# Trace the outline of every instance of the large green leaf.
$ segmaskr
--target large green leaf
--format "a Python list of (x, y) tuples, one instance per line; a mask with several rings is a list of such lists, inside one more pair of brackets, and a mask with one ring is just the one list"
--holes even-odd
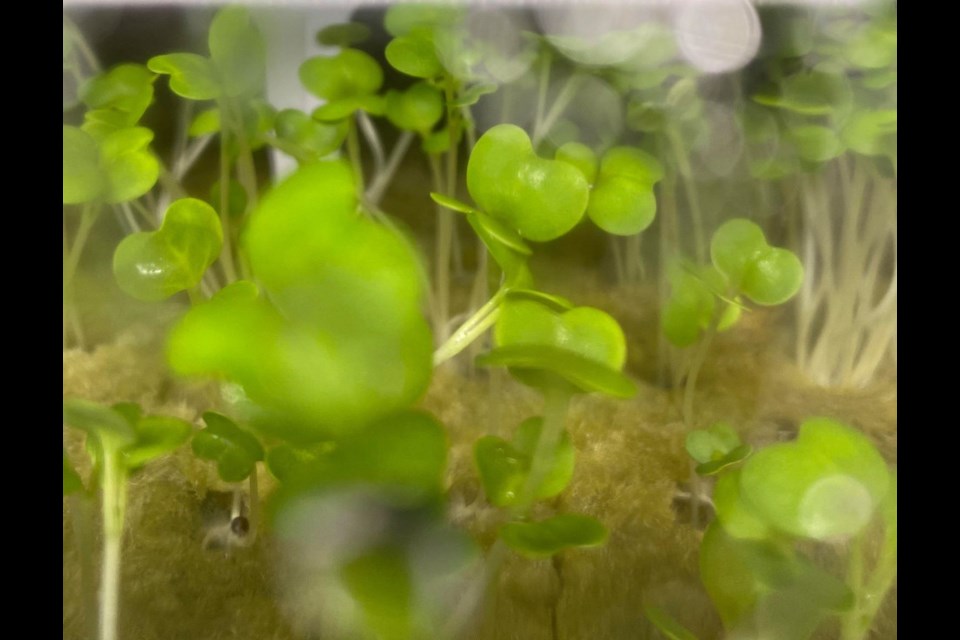
[(302, 64), (299, 71), (299, 77), (304, 86), (315, 96), (330, 101), (372, 94), (378, 91), (383, 81), (383, 73), (378, 63), (367, 53), (354, 49), (345, 49), (333, 57), (316, 57), (309, 59)]
[(152, 57), (147, 64), (148, 68), (154, 73), (170, 75), (170, 87), (173, 92), (182, 97), (195, 100), (209, 100), (219, 98), (222, 92), (216, 68), (211, 60), (200, 55), (189, 53), (174, 53)]
[(387, 93), (385, 106), (387, 118), (398, 128), (417, 132), (423, 135), (427, 134), (441, 118), (444, 112), (443, 99), (439, 90), (426, 82), (418, 82), (402, 92), (392, 90)]
[(154, 232), (141, 232), (126, 237), (119, 245), (114, 255), (113, 270), (120, 288), (137, 299), (148, 301), (158, 301), (198, 285), (205, 271), (219, 256), (222, 243), (222, 232), (219, 219), (212, 207), (201, 200), (185, 198), (176, 201), (168, 208), (161, 228)]
[(137, 64), (121, 64), (88, 80), (80, 90), (80, 97), (89, 109), (107, 109), (122, 115), (124, 126), (134, 126), (153, 100), (153, 83), (155, 76), (145, 66)]

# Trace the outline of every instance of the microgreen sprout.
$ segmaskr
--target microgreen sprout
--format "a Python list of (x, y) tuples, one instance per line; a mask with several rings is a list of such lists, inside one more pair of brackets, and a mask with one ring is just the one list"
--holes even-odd
[[(122, 538), (126, 506), (126, 482), (128, 476), (150, 461), (173, 450), (188, 439), (192, 429), (191, 425), (179, 419), (159, 416), (143, 416), (138, 405), (123, 403), (110, 408), (84, 400), (70, 399), (63, 402), (63, 422), (87, 433), (89, 450), (94, 458), (96, 483), (102, 491), (103, 551), (101, 570), (98, 639), (113, 640), (117, 637), (117, 620), (119, 612), (119, 585)], [(65, 465), (65, 490), (67, 487), (67, 474)]]

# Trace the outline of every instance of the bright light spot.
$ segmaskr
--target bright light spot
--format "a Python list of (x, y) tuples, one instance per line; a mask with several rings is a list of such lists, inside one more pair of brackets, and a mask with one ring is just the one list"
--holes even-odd
[(851, 536), (859, 532), (869, 521), (873, 513), (874, 503), (870, 494), (861, 482), (848, 475), (836, 475), (823, 478), (815, 483), (806, 491), (799, 507), (799, 518), (801, 527), (810, 537), (821, 540)]
[(682, 54), (690, 63), (706, 73), (726, 73), (742, 68), (752, 59), (759, 49), (761, 34), (760, 22), (756, 10), (748, 0), (688, 0), (676, 10), (674, 26)]

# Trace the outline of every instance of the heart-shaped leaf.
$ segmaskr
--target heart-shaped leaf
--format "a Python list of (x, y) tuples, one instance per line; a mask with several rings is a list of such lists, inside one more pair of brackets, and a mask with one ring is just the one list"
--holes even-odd
[(263, 91), (266, 71), (266, 51), (262, 36), (254, 25), (246, 8), (235, 6), (229, 6), (219, 10), (214, 17), (209, 30), (208, 42), (211, 58), (216, 68), (223, 91), (228, 97), (235, 97), (255, 94)]
[(829, 419), (819, 418), (805, 421), (795, 442), (773, 445), (755, 454), (741, 470), (740, 489), (745, 500), (752, 510), (769, 525), (792, 535), (823, 540), (845, 538), (859, 533), (868, 523), (887, 492), (890, 478), (885, 462), (866, 436), (851, 428)]
[(405, 35), (397, 37), (389, 42), (384, 52), (387, 60), (395, 69), (409, 76), (428, 79), (437, 77), (442, 74), (443, 68), (438, 58), (431, 31), (421, 27)]
[(641, 150), (627, 147), (616, 147), (607, 151), (602, 160), (596, 181), (590, 194), (587, 215), (603, 230), (616, 235), (630, 235), (641, 232), (652, 223), (656, 212), (656, 202), (653, 190), (654, 186), (663, 176), (663, 168), (655, 157)]
[(256, 470), (256, 462), (264, 459), (264, 451), (258, 440), (251, 434), (241, 429), (231, 420), (225, 416), (214, 412), (204, 412), (203, 417), (207, 427), (195, 435), (192, 442), (192, 450), (198, 457), (216, 462), (219, 476), (226, 482), (241, 482)]
[(136, 124), (153, 100), (153, 83), (155, 76), (144, 65), (134, 64), (121, 64), (92, 78), (84, 84), (80, 91), (81, 100), (92, 110), (106, 109), (122, 116), (121, 126), (129, 127)]
[(373, 94), (379, 90), (383, 81), (382, 70), (374, 58), (362, 51), (354, 49), (345, 49), (333, 57), (314, 57), (304, 62), (299, 69), (299, 76), (302, 83), (313, 95), (331, 102)]
[(561, 161), (566, 162), (578, 168), (584, 175), (588, 183), (592, 186), (596, 181), (598, 169), (598, 158), (591, 148), (581, 143), (575, 142), (568, 142), (559, 147), (555, 154), (555, 159)]
[(109, 203), (126, 202), (137, 198), (148, 192), (156, 183), (159, 176), (159, 163), (148, 147), (153, 138), (153, 132), (143, 127), (132, 127), (111, 132), (100, 140), (100, 166), (105, 175), (107, 185), (103, 197)]
[(244, 239), (251, 269), (270, 297), (238, 300), (214, 297), (210, 302), (194, 307), (171, 333), (168, 355), (174, 370), (187, 375), (223, 375), (243, 386), (249, 398), (265, 410), (256, 428), (292, 440), (315, 441), (358, 429), (414, 402), (424, 390), (432, 370), (432, 340), (421, 310), (424, 276), (415, 251), (402, 236), (359, 215), (351, 170), (345, 161), (307, 164), (265, 195), (250, 218)]
[(63, 422), (98, 438), (109, 438), (119, 446), (134, 442), (136, 438), (135, 430), (120, 413), (97, 403), (80, 399), (68, 399), (63, 401)]
[(401, 129), (413, 131), (426, 135), (442, 117), (444, 110), (443, 99), (440, 91), (428, 83), (424, 82), (417, 82), (403, 92), (392, 90), (386, 93), (385, 113), (392, 124)]
[(720, 459), (742, 444), (736, 431), (729, 423), (719, 422), (704, 430), (693, 430), (686, 436), (685, 447), (689, 455), (700, 464)]
[(661, 327), (666, 338), (674, 345), (680, 347), (688, 347), (695, 343), (709, 326), (718, 303), (725, 305), (716, 330), (723, 332), (735, 325), (742, 313), (739, 304), (718, 300), (725, 288), (725, 278), (714, 266), (696, 268), (679, 264), (671, 268), (669, 279), (671, 286), (671, 295), (661, 311)]
[(467, 184), (469, 192), (481, 210), (514, 228), (523, 236), (535, 241), (548, 241), (564, 235), (580, 221), (585, 213), (589, 195), (589, 186), (582, 172), (566, 162), (541, 158), (537, 156), (526, 133), (516, 125), (503, 124), (491, 128), (478, 141), (471, 154), (467, 169)]
[(634, 385), (620, 373), (626, 358), (625, 338), (619, 325), (612, 317), (597, 309), (581, 306), (561, 313), (537, 300), (513, 297), (504, 301), (494, 333), (497, 348), (477, 360), (482, 365), (504, 365), (514, 368), (513, 373), (525, 383), (541, 388), (555, 384), (559, 377), (583, 392), (600, 391), (614, 395), (628, 397), (636, 391)]
[(158, 301), (199, 284), (204, 272), (219, 256), (222, 243), (222, 232), (216, 212), (204, 201), (185, 197), (175, 202), (168, 208), (161, 228), (154, 232), (140, 232), (127, 237), (120, 243), (114, 255), (113, 270), (119, 286), (130, 295), (143, 301)]
[(769, 246), (761, 228), (749, 220), (738, 218), (724, 223), (714, 234), (711, 241), (711, 255), (714, 265), (728, 280), (731, 288), (746, 295), (759, 305), (777, 305), (791, 298), (799, 289), (803, 279), (803, 267), (796, 255), (785, 249), (776, 248)]
[(563, 514), (538, 522), (514, 522), (504, 525), (499, 532), (501, 539), (510, 547), (527, 557), (538, 558), (549, 557), (565, 549), (575, 547), (592, 547), (601, 545), (607, 540), (607, 530), (599, 521), (592, 517), (575, 514)]
[(275, 124), (278, 137), (296, 146), (305, 157), (314, 160), (318, 160), (330, 154), (341, 146), (346, 137), (348, 127), (345, 121), (330, 124), (319, 122), (302, 112), (294, 109), (286, 109), (277, 114)]
[(182, 97), (194, 100), (211, 100), (220, 97), (222, 91), (216, 69), (212, 61), (205, 57), (190, 53), (172, 53), (153, 57), (148, 61), (147, 66), (153, 73), (170, 75), (170, 87), (173, 92)]

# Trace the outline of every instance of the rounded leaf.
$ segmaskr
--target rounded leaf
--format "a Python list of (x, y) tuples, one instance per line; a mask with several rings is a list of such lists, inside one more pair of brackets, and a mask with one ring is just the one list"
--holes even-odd
[(295, 109), (286, 109), (277, 114), (275, 125), (278, 137), (296, 145), (308, 156), (316, 161), (339, 149), (346, 137), (348, 127), (345, 121), (333, 124), (319, 122), (306, 114)]
[(376, 93), (381, 87), (383, 80), (382, 70), (374, 58), (362, 51), (354, 49), (345, 49), (333, 57), (314, 57), (304, 62), (299, 69), (300, 80), (310, 93), (325, 100), (333, 101)]
[(264, 42), (259, 30), (254, 26), (246, 7), (229, 6), (218, 10), (211, 24), (208, 39), (212, 60), (216, 68), (223, 91), (227, 96), (234, 97), (253, 94), (262, 91), (265, 82), (266, 66), (266, 52)]
[(467, 169), (467, 184), (469, 192), (481, 210), (518, 230), (522, 236), (535, 241), (548, 241), (564, 235), (580, 221), (585, 213), (589, 196), (589, 185), (583, 173), (575, 167), (563, 161), (545, 159), (537, 156), (526, 133), (515, 125), (503, 124), (491, 128), (478, 141), (471, 154)]
[(210, 100), (218, 98), (221, 93), (221, 88), (214, 64), (208, 59), (200, 55), (188, 53), (175, 53), (156, 56), (148, 60), (147, 67), (155, 73), (170, 75), (170, 87), (173, 92), (182, 97), (195, 100)]
[(175, 201), (168, 209), (161, 228), (154, 232), (141, 232), (126, 237), (120, 244), (114, 254), (113, 267), (114, 274), (121, 289), (135, 298), (146, 301), (158, 301), (199, 284), (204, 272), (219, 256), (222, 244), (222, 232), (218, 216), (211, 206), (201, 200), (186, 198)]
[(110, 132), (100, 140), (101, 167), (107, 182), (104, 198), (110, 203), (126, 202), (137, 198), (148, 192), (156, 183), (159, 176), (159, 163), (148, 147), (153, 138), (153, 132), (143, 127), (131, 127)]
[(716, 267), (730, 282), (734, 287), (739, 288), (749, 267), (757, 258), (765, 253), (769, 248), (762, 230), (757, 224), (742, 218), (736, 218), (725, 223), (715, 231), (712, 237), (710, 249), (712, 262)]
[(397, 37), (389, 42), (384, 52), (387, 60), (395, 69), (409, 76), (428, 79), (437, 77), (444, 71), (438, 57), (430, 31), (419, 29), (407, 35)]
[(785, 249), (771, 247), (753, 259), (745, 271), (741, 283), (741, 291), (756, 304), (767, 306), (778, 305), (792, 298), (800, 289), (804, 275), (803, 267), (796, 255)]
[(443, 98), (439, 90), (425, 82), (417, 82), (402, 93), (392, 90), (387, 93), (385, 106), (387, 118), (398, 128), (417, 132), (427, 134), (442, 117), (444, 112)]
[(139, 120), (153, 100), (153, 83), (155, 76), (145, 66), (137, 64), (121, 64), (90, 79), (80, 90), (81, 100), (91, 109), (109, 109), (123, 114), (126, 126), (132, 126)]
[(555, 159), (561, 161), (566, 162), (580, 169), (589, 184), (593, 185), (597, 178), (598, 166), (598, 158), (591, 148), (581, 143), (575, 142), (568, 142), (558, 148), (555, 155)]
[(604, 231), (618, 235), (630, 235), (641, 232), (652, 223), (656, 212), (656, 202), (653, 190), (654, 184), (663, 177), (663, 168), (656, 158), (642, 150), (625, 147), (617, 147), (610, 150), (604, 155), (596, 181), (590, 194), (587, 215)]
[(507, 507), (515, 504), (521, 493), (529, 471), (530, 461), (526, 455), (518, 451), (503, 439), (495, 436), (486, 436), (479, 438), (474, 446), (474, 460), (487, 500), (496, 507)]

